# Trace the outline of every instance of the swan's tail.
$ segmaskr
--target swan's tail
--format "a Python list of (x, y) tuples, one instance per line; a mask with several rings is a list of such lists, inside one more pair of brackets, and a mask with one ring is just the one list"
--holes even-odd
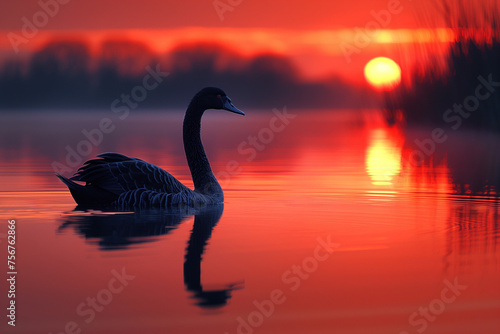
[(65, 177), (58, 173), (56, 173), (56, 175), (71, 191), (71, 189), (75, 189), (84, 188), (84, 186), (78, 184)]
[(90, 186), (84, 186), (77, 183), (59, 174), (55, 174), (69, 189), (73, 198), (78, 205), (84, 207), (104, 207), (109, 204), (117, 198), (117, 196), (105, 190)]

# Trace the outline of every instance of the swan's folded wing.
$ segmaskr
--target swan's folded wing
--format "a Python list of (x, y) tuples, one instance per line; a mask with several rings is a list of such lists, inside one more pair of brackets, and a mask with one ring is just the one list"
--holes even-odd
[(177, 193), (189, 189), (169, 173), (162, 169), (154, 165), (139, 159), (129, 157), (115, 153), (105, 153), (98, 155), (99, 158), (90, 160), (85, 163), (71, 179), (77, 181), (85, 182), (90, 185), (104, 189), (118, 195), (124, 192), (137, 189), (145, 189), (167, 193)]

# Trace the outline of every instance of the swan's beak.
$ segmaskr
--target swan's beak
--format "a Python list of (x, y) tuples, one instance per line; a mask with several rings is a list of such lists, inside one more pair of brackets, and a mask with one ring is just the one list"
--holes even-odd
[(244, 112), (235, 107), (232, 103), (230, 98), (226, 96), (227, 97), (224, 97), (223, 105), (223, 109), (224, 109), (231, 112), (239, 114), (244, 116), (245, 114)]

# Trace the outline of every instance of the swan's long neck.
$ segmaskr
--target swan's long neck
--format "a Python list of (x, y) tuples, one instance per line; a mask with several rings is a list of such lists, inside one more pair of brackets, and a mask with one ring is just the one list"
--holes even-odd
[(211, 196), (223, 198), (223, 192), (213, 173), (201, 140), (201, 119), (204, 109), (196, 104), (197, 103), (193, 100), (187, 109), (183, 124), (183, 139), (185, 152), (192, 177), (194, 183), (195, 191)]

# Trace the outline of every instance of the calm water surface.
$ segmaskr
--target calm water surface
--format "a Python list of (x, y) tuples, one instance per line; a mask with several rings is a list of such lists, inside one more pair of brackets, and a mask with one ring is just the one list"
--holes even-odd
[[(206, 150), (226, 195), (224, 206), (203, 210), (121, 212), (77, 211), (68, 190), (54, 177), (53, 165), (63, 169), (65, 176), (75, 172), (74, 165), (101, 152), (114, 151), (155, 163), (192, 186), (181, 143), (182, 113), (136, 113), (123, 120), (107, 112), (85, 115), (56, 113), (7, 115), (1, 123), (0, 176), (1, 248), (5, 263), (7, 256), (7, 219), (16, 219), (16, 328), (6, 325), (7, 289), (4, 279), (1, 296), (3, 333), (396, 333), (500, 333), (500, 259), (498, 190), (500, 163), (499, 137), (478, 133), (450, 133), (447, 141), (439, 145), (426, 142), (432, 128), (403, 131), (397, 126), (387, 127), (376, 111), (287, 111), (296, 118), (278, 119), (272, 111), (250, 112), (244, 117), (213, 110), (204, 117), (203, 136)], [(111, 122), (102, 138), (93, 131), (106, 116)], [(85, 144), (83, 129), (95, 134), (94, 144)], [(425, 145), (415, 146), (415, 138)]]

